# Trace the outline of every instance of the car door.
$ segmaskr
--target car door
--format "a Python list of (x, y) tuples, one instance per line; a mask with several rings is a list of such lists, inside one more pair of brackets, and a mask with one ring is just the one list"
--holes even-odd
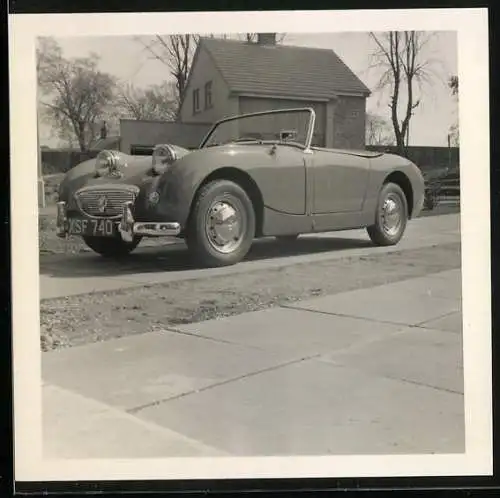
[(317, 215), (324, 214), (358, 212), (362, 210), (368, 182), (369, 167), (370, 163), (368, 158), (332, 150), (314, 148), (311, 162), (313, 193), (312, 212)]
[(257, 183), (262, 194), (265, 207), (280, 213), (292, 215), (306, 215), (306, 169), (303, 150), (299, 147), (279, 145), (253, 147), (254, 151), (260, 150), (260, 154), (253, 158), (252, 176)]

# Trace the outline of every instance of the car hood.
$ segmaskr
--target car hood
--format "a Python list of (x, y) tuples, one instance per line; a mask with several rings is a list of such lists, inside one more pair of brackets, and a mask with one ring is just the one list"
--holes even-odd
[[(153, 178), (152, 165), (152, 156), (136, 156), (114, 151), (119, 156), (120, 160), (119, 172), (121, 173), (120, 177), (112, 177), (108, 175), (96, 176), (95, 164), (96, 158), (89, 159), (77, 165), (68, 171), (60, 185), (59, 193), (61, 200), (64, 196), (65, 192), (69, 190), (74, 191), (81, 187), (90, 185), (117, 184), (128, 184), (139, 185), (149, 178)], [(174, 145), (174, 147), (179, 158), (189, 154), (189, 150)]]

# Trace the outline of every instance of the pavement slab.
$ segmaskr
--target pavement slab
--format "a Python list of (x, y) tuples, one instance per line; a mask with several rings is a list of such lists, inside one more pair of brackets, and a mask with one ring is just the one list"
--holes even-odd
[[(294, 308), (343, 316), (363, 318), (377, 322), (396, 323), (415, 326), (450, 314), (461, 310), (461, 301), (457, 290), (455, 273), (447, 272), (448, 276), (437, 278), (424, 279), (420, 278), (413, 284), (414, 279), (365, 289), (356, 290), (339, 294), (305, 300), (289, 306)], [(450, 289), (451, 297), (442, 297), (448, 286)]]
[(50, 352), (43, 354), (42, 375), (45, 381), (125, 410), (129, 410), (198, 390), (216, 384), (280, 365), (290, 359), (286, 356), (174, 332), (159, 331)]
[(463, 320), (462, 313), (458, 312), (454, 312), (439, 318), (425, 322), (422, 325), (423, 327), (457, 333), (458, 334), (462, 334), (463, 328)]
[(278, 307), (234, 316), (176, 327), (177, 330), (232, 343), (280, 353), (288, 357), (295, 358), (317, 354), (330, 350), (335, 350), (349, 348), (360, 342), (379, 340), (399, 331), (400, 326), (381, 323), (377, 323), (357, 318), (333, 316), (321, 313), (314, 313), (296, 309)]
[(347, 355), (343, 352), (330, 352), (321, 356), (321, 360), (356, 369), (379, 376), (430, 387), (440, 390), (463, 394), (464, 390), (463, 363), (463, 348), (461, 336), (440, 331), (414, 327), (401, 330), (400, 334), (388, 337), (384, 340), (360, 345), (354, 349), (349, 350)]
[(190, 439), (183, 435), (168, 429), (132, 416), (124, 412), (53, 385), (44, 385), (42, 390), (43, 400), (43, 455), (48, 458), (147, 458), (164, 457), (169, 454), (178, 457), (223, 456), (224, 452)]
[(237, 456), (282, 455), (368, 454), (391, 454), (457, 452), (464, 452), (464, 429), (463, 396), (457, 394), (377, 376), (372, 373), (315, 360), (305, 360), (269, 372), (265, 375), (248, 377), (198, 393), (142, 410), (138, 415), (142, 418), (184, 433), (189, 437)]
[(391, 284), (390, 291), (398, 294), (412, 296), (424, 296), (447, 299), (462, 300), (462, 293), (461, 270), (457, 269), (455, 270), (441, 272), (398, 282)]

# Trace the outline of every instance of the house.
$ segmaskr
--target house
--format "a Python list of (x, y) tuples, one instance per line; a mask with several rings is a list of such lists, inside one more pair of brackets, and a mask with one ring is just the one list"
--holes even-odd
[(263, 33), (258, 35), (258, 42), (251, 42), (213, 38), (202, 38), (195, 53), (191, 70), (179, 111), (179, 120), (183, 123), (210, 123), (228, 116), (266, 110), (302, 107), (313, 107), (316, 113), (316, 123), (314, 133), (314, 143), (319, 146), (363, 149), (365, 145), (365, 119), (366, 99), (371, 92), (364, 84), (332, 50), (293, 46), (277, 44), (275, 33)]

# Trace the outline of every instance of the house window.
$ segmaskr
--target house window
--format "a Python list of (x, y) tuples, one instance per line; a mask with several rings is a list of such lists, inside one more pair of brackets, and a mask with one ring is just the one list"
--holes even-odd
[(195, 89), (193, 92), (193, 114), (195, 114), (199, 112), (200, 110), (199, 93), (199, 89)]
[(208, 109), (212, 107), (212, 82), (210, 81), (205, 84), (205, 109)]

